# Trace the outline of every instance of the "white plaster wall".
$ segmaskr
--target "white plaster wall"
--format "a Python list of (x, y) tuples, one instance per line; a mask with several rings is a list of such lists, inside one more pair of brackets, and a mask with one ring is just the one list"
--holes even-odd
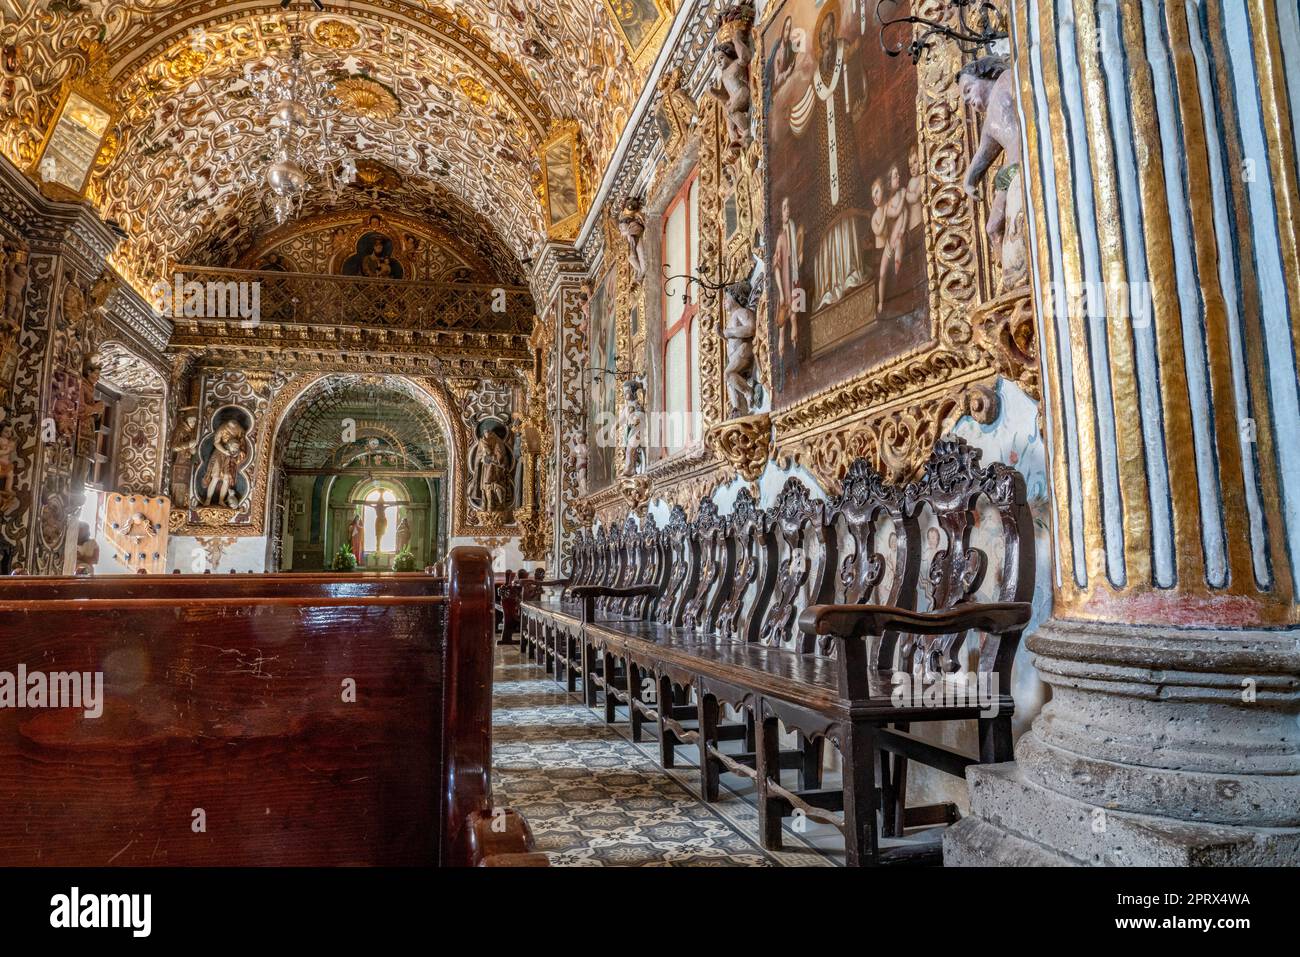
[(231, 571), (261, 573), (266, 571), (266, 560), (267, 538), (263, 536), (236, 538), (233, 543), (224, 549), (215, 566), (209, 567), (207, 553), (197, 538), (186, 536), (174, 536), (169, 539), (167, 569), (169, 573), (178, 568), (184, 573), (201, 573), (209, 570), (215, 573), (227, 573)]

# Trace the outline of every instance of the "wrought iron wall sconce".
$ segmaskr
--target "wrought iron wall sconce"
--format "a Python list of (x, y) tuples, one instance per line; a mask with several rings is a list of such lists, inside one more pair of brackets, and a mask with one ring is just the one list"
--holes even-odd
[[(948, 0), (949, 6), (956, 9), (957, 27), (944, 22), (914, 15), (886, 17), (886, 11), (891, 13), (901, 5), (904, 0), (878, 0), (875, 17), (880, 25), (880, 44), (883, 51), (891, 57), (896, 57), (907, 51), (914, 65), (918, 64), (922, 56), (934, 46), (935, 38), (943, 38), (953, 41), (964, 54), (992, 53), (992, 44), (1009, 38), (1006, 18), (1003, 12), (989, 0)], [(918, 34), (909, 28), (904, 35), (912, 37), (909, 42), (890, 42), (890, 31), (916, 25), (926, 27)]]

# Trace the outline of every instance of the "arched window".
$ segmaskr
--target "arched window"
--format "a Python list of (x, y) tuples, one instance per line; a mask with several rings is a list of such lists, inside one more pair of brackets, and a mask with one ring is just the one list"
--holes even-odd
[[(695, 442), (695, 421), (699, 406), (699, 351), (698, 304), (695, 288), (679, 280), (664, 286), (662, 354), (663, 385), (662, 398), (663, 423), (658, 437), (670, 452)], [(670, 275), (698, 275), (699, 257), (699, 210), (698, 173), (693, 171), (665, 211), (662, 244), (662, 259)]]

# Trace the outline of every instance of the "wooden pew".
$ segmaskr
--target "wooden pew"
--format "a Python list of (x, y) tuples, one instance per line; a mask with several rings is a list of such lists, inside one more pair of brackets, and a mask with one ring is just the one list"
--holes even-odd
[(0, 708), (0, 865), (543, 865), (522, 818), (490, 803), (492, 640), (490, 555), (483, 548), (455, 550), (445, 584), (427, 576), (127, 576), (93, 579), (7, 579), (0, 582), (0, 671), (103, 673), (102, 715), (90, 718), (83, 708)]

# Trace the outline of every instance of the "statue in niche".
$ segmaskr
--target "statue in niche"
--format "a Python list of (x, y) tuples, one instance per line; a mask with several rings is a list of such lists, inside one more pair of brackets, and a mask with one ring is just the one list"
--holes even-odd
[(401, 552), (410, 546), (412, 538), (412, 529), (408, 514), (404, 511), (401, 515), (398, 522), (396, 530), (396, 546), (397, 552)]
[(18, 345), (23, 323), (23, 303), (26, 290), (29, 267), (27, 250), (21, 246), (6, 246), (0, 252), (0, 396), (7, 395), (11, 388), (18, 361)]
[(243, 468), (251, 458), (250, 434), (252, 426), (252, 417), (244, 410), (234, 406), (221, 409), (214, 418), (214, 431), (202, 446), (204, 453), (201, 469), (199, 488), (202, 505), (238, 509), (247, 498), (249, 490), (247, 481), (243, 474)]
[(720, 70), (719, 83), (709, 91), (724, 104), (730, 143), (734, 153), (739, 153), (752, 143), (751, 120), (750, 65), (753, 53), (751, 32), (755, 17), (754, 5), (749, 2), (741, 2), (730, 7), (722, 13), (714, 43), (713, 54)]
[(185, 503), (188, 498), (188, 467), (190, 459), (198, 445), (198, 408), (191, 406), (179, 410), (177, 414), (177, 423), (174, 428), (169, 455), (168, 473), (171, 482), (173, 503)]
[(349, 526), (349, 542), (351, 551), (358, 565), (364, 564), (364, 524), (360, 512), (355, 512)]
[(575, 479), (579, 494), (585, 495), (587, 490), (589, 453), (589, 448), (585, 437), (579, 434), (573, 446)]
[(721, 331), (727, 354), (727, 363), (724, 373), (731, 416), (743, 416), (751, 413), (754, 403), (754, 339), (757, 327), (755, 310), (756, 300), (761, 293), (761, 287), (756, 291), (747, 280), (726, 287), (724, 295), (724, 308), (727, 320)]
[(80, 404), (77, 437), (77, 452), (88, 464), (96, 449), (96, 434), (101, 424), (106, 405), (104, 401), (96, 396), (97, 387), (101, 374), (101, 363), (97, 356), (90, 356), (86, 359), (80, 382)]
[(507, 442), (508, 432), (505, 425), (494, 419), (486, 419), (478, 426), (479, 436), (468, 454), (472, 483), (468, 498), (474, 508), (494, 518), (503, 518), (512, 505), (514, 497), (514, 456)]
[(645, 465), (644, 434), (645, 412), (642, 396), (643, 385), (639, 379), (629, 379), (624, 385), (624, 401), (621, 412), (624, 444), (624, 477), (630, 477), (639, 473)]
[(1015, 81), (1008, 61), (1003, 57), (985, 56), (964, 65), (957, 76), (963, 102), (985, 115), (978, 147), (970, 162), (963, 185), (968, 196), (978, 202), (980, 185), (998, 155), (1004, 155), (1006, 161), (994, 177), (994, 196), (986, 227), (994, 256), (1002, 261), (1001, 287), (1004, 292), (1023, 285), (1029, 280), (1025, 234), (1026, 222), (1020, 158), (1020, 126), (1015, 94)]
[(60, 443), (70, 447), (75, 443), (80, 417), (81, 384), (77, 376), (64, 367), (54, 370), (51, 380), (51, 395), (50, 414), (55, 426), (56, 435)]
[(641, 201), (634, 198), (626, 202), (618, 220), (618, 230), (627, 242), (627, 260), (631, 269), (634, 282), (638, 284), (644, 280), (646, 268), (643, 240), (646, 224)]

